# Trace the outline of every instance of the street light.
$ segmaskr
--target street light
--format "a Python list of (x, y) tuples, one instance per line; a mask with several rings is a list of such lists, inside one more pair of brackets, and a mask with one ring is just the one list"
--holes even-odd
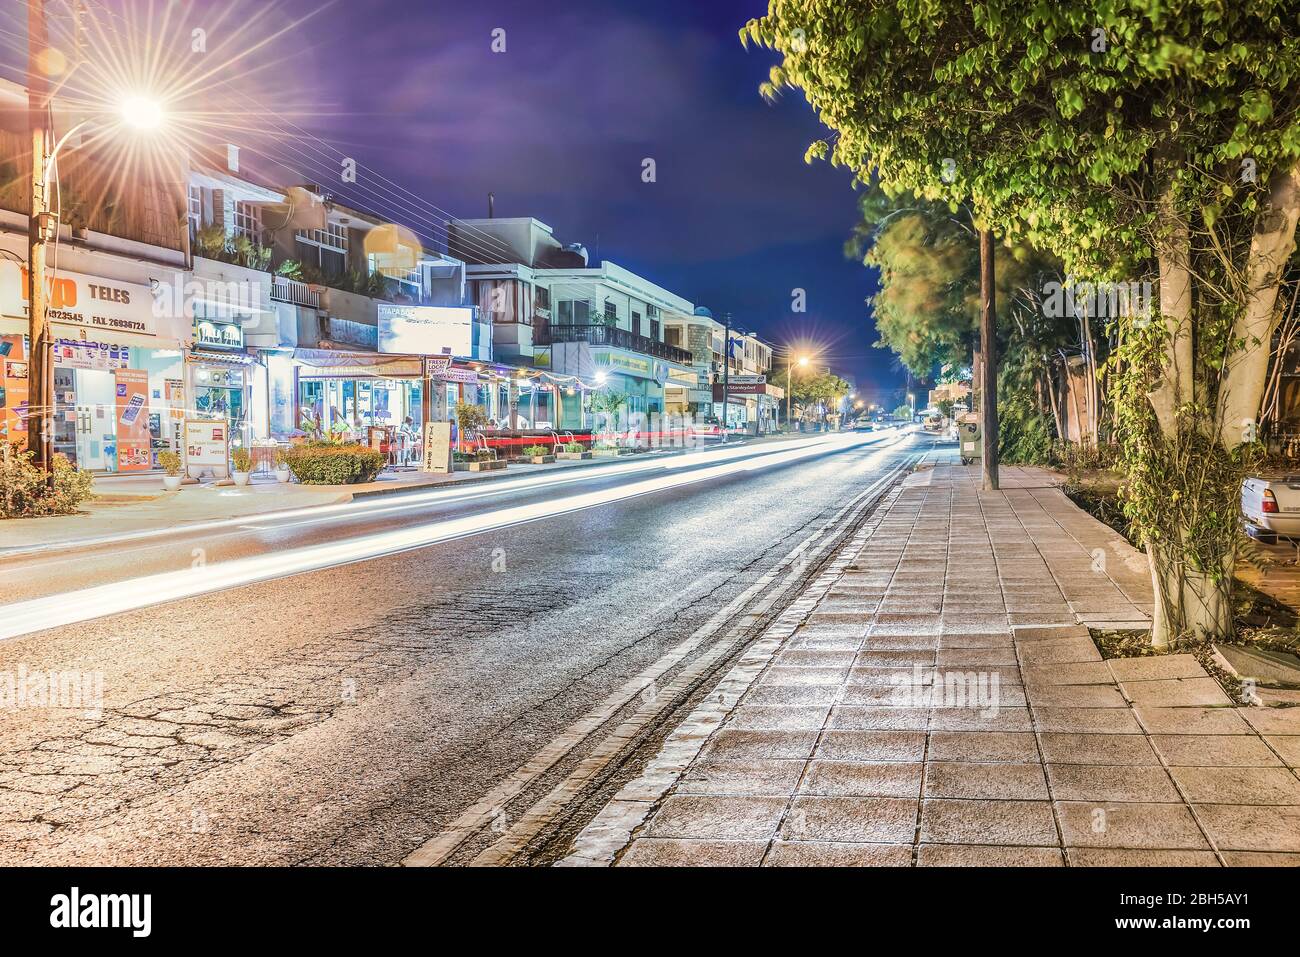
[(792, 406), (792, 372), (795, 364), (803, 367), (809, 364), (810, 360), (808, 356), (804, 355), (799, 357), (795, 363), (788, 363), (787, 368), (786, 413), (786, 426), (788, 430), (790, 425)]
[[(28, 82), (29, 126), (32, 137), (29, 248), (28, 263), (29, 341), (30, 347), (28, 423), (29, 447), (34, 446), (40, 467), (52, 478), (53, 364), (50, 346), (45, 246), (48, 239), (57, 237), (60, 226), (50, 209), (50, 178), (53, 171), (57, 177), (56, 159), (61, 149), (74, 135), (96, 121), (94, 117), (73, 125), (50, 149), (50, 139), (45, 124), (47, 113), (44, 83)], [(131, 94), (123, 97), (116, 106), (121, 122), (138, 131), (153, 131), (162, 125), (165, 115), (161, 101), (143, 94)], [(39, 32), (43, 37), (43, 20)]]
[(125, 97), (119, 107), (121, 118), (127, 125), (141, 131), (150, 131), (158, 129), (163, 123), (165, 114), (162, 103), (156, 99), (148, 96), (135, 94)]

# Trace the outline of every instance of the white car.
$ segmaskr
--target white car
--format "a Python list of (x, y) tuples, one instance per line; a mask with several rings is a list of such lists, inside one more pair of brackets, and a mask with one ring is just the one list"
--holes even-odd
[(1252, 537), (1266, 543), (1275, 543), (1279, 536), (1300, 538), (1300, 474), (1271, 474), (1249, 477), (1242, 484), (1241, 505), (1247, 533)]

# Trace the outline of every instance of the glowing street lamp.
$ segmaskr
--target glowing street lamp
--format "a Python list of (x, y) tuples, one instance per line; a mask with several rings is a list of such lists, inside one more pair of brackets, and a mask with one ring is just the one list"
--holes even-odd
[(792, 408), (792, 374), (793, 368), (796, 364), (802, 368), (807, 366), (811, 359), (806, 355), (802, 355), (794, 362), (787, 363), (786, 417), (786, 427), (789, 428), (790, 424)]
[[(98, 118), (85, 119), (74, 125), (50, 148), (45, 126), (44, 88), (29, 83), (29, 103), (33, 137), (28, 269), (30, 367), (29, 376), (29, 444), (34, 447), (40, 467), (48, 474), (52, 474), (53, 365), (49, 326), (45, 245), (49, 239), (57, 237), (60, 224), (50, 209), (50, 181), (52, 172), (57, 176), (56, 160), (60, 151), (73, 136), (95, 122)], [(149, 96), (134, 94), (123, 97), (117, 105), (117, 112), (123, 124), (137, 131), (155, 131), (164, 123), (165, 113), (161, 102)]]

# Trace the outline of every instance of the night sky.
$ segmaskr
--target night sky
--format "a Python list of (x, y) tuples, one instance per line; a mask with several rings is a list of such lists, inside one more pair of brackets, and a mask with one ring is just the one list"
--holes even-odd
[[(319, 139), (233, 130), (225, 137), (244, 146), (247, 166), (263, 165), (267, 154), (334, 193), (339, 200), (404, 224), (439, 242), (448, 216), (485, 217), (488, 191), (495, 192), (497, 216), (533, 216), (550, 225), (561, 242), (582, 242), (596, 258), (612, 260), (778, 345), (817, 346), (824, 361), (873, 401), (900, 402), (904, 376), (890, 352), (872, 347), (877, 337), (865, 299), (874, 291), (874, 275), (842, 252), (856, 219), (856, 198), (848, 171), (802, 160), (807, 145), (826, 133), (799, 92), (787, 90), (777, 103), (766, 103), (757, 92), (776, 54), (741, 47), (738, 29), (766, 9), (766, 0), (569, 0), (547, 3), (530, 0), (282, 0), (269, 7), (261, 0), (106, 0), (127, 15), (108, 20), (115, 28), (130, 20), (188, 58), (191, 25), (206, 28), (211, 51), (198, 64), (223, 85), (206, 96), (228, 111), (233, 126), (283, 123), (284, 115)], [(360, 178), (354, 187), (339, 182), (339, 155), (356, 158)], [(5, 10), (9, 36), (21, 39), (21, 9)], [(250, 50), (228, 69), (215, 69), (232, 48)], [(791, 311), (794, 289), (806, 290), (806, 313)], [(656, 182), (642, 182), (644, 159), (655, 161)], [(492, 52), (495, 30), (504, 30), (505, 52)]]
[[(666, 2), (538, 2), (370, 0), (326, 7), (279, 46), (303, 45), (292, 58), (298, 95), (338, 114), (303, 118), (299, 123), (452, 215), (485, 216), (487, 192), (495, 192), (497, 216), (534, 216), (551, 225), (562, 242), (583, 242), (595, 257), (610, 259), (750, 329), (779, 344), (794, 339), (821, 342), (832, 366), (867, 390), (901, 384), (889, 352), (872, 347), (876, 337), (865, 298), (874, 290), (872, 273), (844, 257), (841, 247), (855, 220), (855, 196), (848, 171), (803, 162), (804, 149), (822, 129), (800, 93), (792, 90), (773, 106), (757, 93), (775, 55), (741, 46), (736, 32), (751, 17), (765, 12), (764, 0), (670, 0)], [(791, 295), (795, 287), (807, 290), (807, 313), (791, 313)], [(655, 159), (657, 182), (642, 183), (642, 159)], [(506, 52), (492, 53), (492, 30), (504, 29)], [(312, 0), (295, 0), (284, 13), (319, 9)], [(394, 195), (360, 194), (374, 206)], [(431, 231), (438, 214), (423, 209)]]

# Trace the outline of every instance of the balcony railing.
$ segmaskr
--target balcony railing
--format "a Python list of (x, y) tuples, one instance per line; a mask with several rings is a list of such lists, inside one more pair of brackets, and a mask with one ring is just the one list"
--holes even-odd
[(315, 308), (319, 307), (319, 295), (305, 283), (280, 276), (272, 276), (271, 299), (307, 307)]
[(693, 357), (689, 351), (616, 327), (601, 325), (575, 325), (550, 325), (538, 338), (538, 344), (585, 342), (591, 345), (615, 347), (663, 359), (687, 366), (692, 365)]

